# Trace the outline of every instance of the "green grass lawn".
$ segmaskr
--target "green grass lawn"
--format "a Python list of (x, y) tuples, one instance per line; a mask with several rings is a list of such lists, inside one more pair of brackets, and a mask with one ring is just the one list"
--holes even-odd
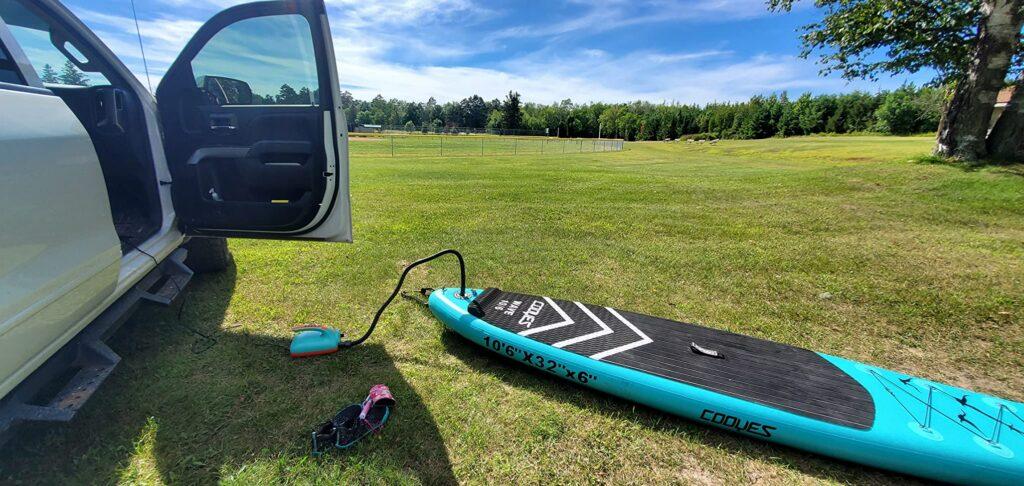
[[(623, 152), (552, 155), (395, 158), (370, 156), (369, 142), (352, 143), (352, 190), (356, 243), (351, 245), (231, 240), (237, 266), (225, 274), (197, 278), (187, 295), (181, 320), (218, 340), (210, 348), (176, 323), (177, 309), (145, 308), (112, 344), (125, 358), (110, 381), (70, 426), (27, 428), (0, 461), (0, 480), (32, 482), (224, 483), (484, 483), (829, 482), (886, 483), (904, 478), (710, 429), (552, 378), (489, 353), (446, 330), (422, 306), (399, 299), (367, 344), (333, 356), (295, 361), (285, 353), (291, 326), (301, 323), (327, 324), (360, 334), (406, 263), (445, 247), (459, 248), (467, 258), (470, 284), (565, 297), (694, 322), (847, 357), (1018, 400), (1024, 400), (1024, 173), (1019, 167), (974, 170), (909, 161), (929, 151), (930, 138), (818, 137), (757, 141), (723, 141), (714, 146), (679, 143), (628, 144)], [(378, 381), (389, 385), (400, 402), (392, 423), (357, 448), (314, 459), (308, 455), (310, 427), (360, 398)], [(408, 288), (457, 284), (455, 262), (441, 260), (413, 273)]]

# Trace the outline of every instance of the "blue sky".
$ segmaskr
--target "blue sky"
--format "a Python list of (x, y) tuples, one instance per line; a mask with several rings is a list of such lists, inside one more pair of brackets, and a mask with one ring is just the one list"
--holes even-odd
[[(576, 102), (645, 100), (653, 102), (699, 103), (745, 99), (754, 94), (785, 91), (823, 93), (893, 88), (907, 81), (926, 82), (926, 75), (885, 78), (877, 82), (848, 82), (836, 76), (820, 77), (814, 59), (800, 60), (797, 27), (815, 19), (819, 13), (808, 5), (788, 14), (768, 13), (762, 0), (619, 0), (599, 1), (343, 0), (327, 0), (341, 83), (358, 98), (368, 99), (379, 93), (386, 97), (422, 101), (432, 96), (444, 102), (478, 94), (488, 99), (501, 97), (511, 89), (520, 92), (527, 101), (553, 102), (568, 98)], [(241, 2), (230, 0), (136, 0), (142, 36), (154, 86), (187, 40), (205, 20), (224, 7)], [(64, 0), (143, 80), (143, 68), (129, 0)]]

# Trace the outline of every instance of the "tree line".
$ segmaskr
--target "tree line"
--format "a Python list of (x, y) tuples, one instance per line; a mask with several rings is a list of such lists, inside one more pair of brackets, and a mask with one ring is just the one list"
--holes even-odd
[(59, 73), (51, 64), (44, 64), (42, 71), (40, 73), (40, 80), (45, 83), (56, 84), (84, 86), (89, 86), (90, 80), (86, 74), (78, 69), (70, 60), (66, 60)]
[(283, 84), (279, 89), (278, 94), (270, 94), (262, 95), (252, 92), (252, 104), (263, 105), (283, 104), (292, 105), (307, 105), (316, 102), (319, 98), (319, 89), (310, 89), (309, 87), (303, 86), (296, 90), (288, 84)]
[[(884, 74), (895, 75), (925, 71), (934, 74), (925, 89), (907, 86), (895, 91), (875, 94), (857, 93), (835, 96), (802, 96), (793, 101), (784, 95), (755, 97), (743, 103), (714, 103), (703, 106), (681, 105), (655, 105), (647, 103), (577, 105), (569, 101), (551, 105), (524, 104), (521, 110), (509, 110), (510, 102), (519, 102), (518, 94), (511, 92), (504, 102), (473, 97), (439, 106), (435, 99), (422, 104), (376, 98), (369, 102), (357, 102), (347, 95), (352, 123), (374, 122), (388, 125), (515, 126), (517, 121), (527, 128), (552, 130), (559, 136), (595, 136), (609, 133), (632, 140), (664, 139), (692, 133), (714, 137), (747, 138), (828, 132), (841, 133), (872, 130), (889, 133), (937, 132), (934, 153), (939, 156), (971, 161), (992, 157), (998, 161), (1024, 161), (1024, 0), (815, 0), (812, 5), (820, 10), (820, 19), (802, 27), (803, 58), (817, 55), (823, 74), (836, 73), (847, 79), (875, 79)], [(994, 126), (990, 125), (998, 92), (1009, 83), (1018, 86)], [(788, 13), (799, 0), (766, 0), (769, 11)]]
[[(1024, 0), (816, 0), (812, 3), (822, 14), (818, 20), (802, 27), (803, 58), (816, 54), (823, 73), (835, 72), (848, 79), (874, 79), (883, 74), (913, 73), (928, 69), (934, 74), (929, 84), (946, 86), (949, 90), (937, 132), (934, 153), (939, 156), (971, 161), (990, 157), (1002, 161), (1024, 161), (1024, 94)], [(990, 123), (998, 93), (1009, 82), (1019, 85), (993, 127)], [(767, 0), (769, 10), (788, 13), (798, 0)]]
[(523, 125), (521, 99), (519, 94), (510, 92), (505, 100), (493, 99), (488, 101), (476, 94), (458, 101), (439, 103), (432, 96), (425, 102), (413, 102), (396, 99), (386, 99), (379, 94), (369, 101), (355, 99), (350, 92), (344, 90), (341, 94), (342, 105), (345, 111), (350, 130), (359, 125), (377, 125), (415, 127), (435, 130), (443, 128), (460, 127), (479, 129), (527, 129)]
[(432, 97), (426, 102), (412, 102), (378, 96), (369, 101), (355, 100), (349, 92), (342, 92), (342, 101), (350, 127), (367, 124), (437, 129), (448, 127), (464, 127), (476, 129), (531, 130), (561, 137), (612, 137), (630, 140), (659, 140), (683, 138), (718, 138), (749, 139), (827, 133), (877, 132), (891, 134), (909, 134), (934, 132), (939, 125), (944, 103), (944, 89), (906, 85), (895, 90), (875, 93), (857, 92), (835, 95), (812, 95), (808, 92), (792, 100), (786, 93), (755, 96), (744, 102), (710, 103), (706, 105), (653, 103), (642, 101), (630, 103), (594, 103), (578, 104), (568, 100), (552, 104), (522, 103), (518, 93), (510, 92), (504, 100), (495, 99), (487, 101), (477, 94), (455, 102), (439, 103)]

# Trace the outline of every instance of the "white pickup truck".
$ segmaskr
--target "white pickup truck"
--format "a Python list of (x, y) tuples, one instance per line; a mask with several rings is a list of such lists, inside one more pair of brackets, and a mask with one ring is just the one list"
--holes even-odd
[(216, 270), (230, 264), (225, 237), (351, 241), (347, 134), (328, 19), (323, 0), (259, 2), (232, 7), (211, 18), (196, 33), (163, 76), (154, 97), (99, 39), (58, 0), (0, 0), (0, 398), (0, 436), (22, 421), (68, 421), (116, 366), (119, 357), (103, 342), (141, 301), (169, 304), (189, 280), (193, 270)]

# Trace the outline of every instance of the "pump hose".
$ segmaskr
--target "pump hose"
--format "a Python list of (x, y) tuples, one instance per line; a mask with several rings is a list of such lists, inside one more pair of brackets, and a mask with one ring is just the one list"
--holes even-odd
[(405, 279), (408, 274), (413, 268), (448, 254), (454, 255), (458, 260), (460, 271), (460, 296), (466, 296), (466, 273), (464, 260), (461, 254), (457, 250), (451, 249), (446, 249), (432, 255), (413, 262), (405, 267), (392, 293), (377, 311), (369, 327), (363, 335), (357, 339), (349, 341), (342, 341), (339, 346), (347, 348), (359, 345), (369, 338), (375, 329), (382, 314), (400, 292)]

